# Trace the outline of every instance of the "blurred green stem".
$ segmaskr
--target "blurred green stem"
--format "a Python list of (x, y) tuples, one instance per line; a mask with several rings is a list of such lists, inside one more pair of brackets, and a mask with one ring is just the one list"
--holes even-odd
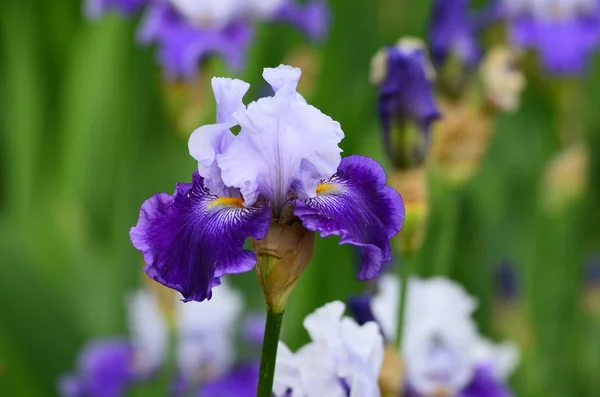
[(274, 312), (267, 308), (267, 316), (264, 335), (261, 358), (258, 387), (257, 388), (257, 397), (271, 397), (273, 385), (277, 351), (284, 311), (278, 312)]
[(399, 295), (398, 316), (396, 336), (396, 344), (401, 350), (402, 346), (403, 331), (404, 325), (404, 320), (406, 308), (406, 302), (408, 286), (408, 280), (411, 274), (411, 262), (413, 257), (412, 252), (407, 251), (404, 257), (404, 261), (399, 272), (399, 282), (400, 288)]

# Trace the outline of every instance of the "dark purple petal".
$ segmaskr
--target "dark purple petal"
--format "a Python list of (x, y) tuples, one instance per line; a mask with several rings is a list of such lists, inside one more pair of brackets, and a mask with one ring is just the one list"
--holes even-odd
[(85, 0), (85, 16), (92, 19), (101, 17), (108, 12), (115, 11), (119, 12), (124, 15), (128, 16), (141, 9), (149, 0)]
[(204, 186), (203, 179), (196, 170), (191, 184), (178, 183), (173, 197), (164, 193), (154, 195), (142, 205), (137, 225), (131, 229), (130, 235), (133, 245), (143, 253), (147, 265), (144, 269), (148, 276), (166, 286), (180, 292), (187, 301), (201, 301), (211, 298), (211, 288), (220, 283), (219, 279), (222, 275), (249, 271), (256, 264), (256, 257), (254, 253), (243, 248), (246, 239), (250, 237), (258, 239), (264, 238), (268, 229), (271, 215), (269, 205), (262, 200), (251, 207), (241, 207), (242, 200), (235, 198), (219, 198), (208, 191)]
[(455, 397), (510, 397), (513, 395), (507, 386), (494, 377), (492, 370), (489, 366), (483, 366), (481, 365), (476, 368), (474, 377), (466, 388)]
[(426, 57), (423, 51), (418, 50), (410, 52), (402, 51), (394, 46), (386, 48), (387, 58), (387, 76), (379, 88), (379, 99), (378, 103), (379, 113), (384, 135), (384, 146), (393, 160), (396, 156), (391, 141), (391, 130), (394, 123), (404, 124), (408, 122), (415, 123), (423, 132), (427, 138), (431, 123), (441, 116), (435, 100), (431, 82), (426, 75)]
[(304, 226), (311, 231), (319, 231), (322, 237), (333, 235), (341, 236), (340, 244), (351, 244), (362, 248), (362, 265), (358, 275), (359, 279), (368, 279), (378, 275), (382, 263), (391, 260), (390, 238), (397, 234), (401, 228), (404, 220), (404, 206), (400, 195), (390, 187), (386, 186), (386, 176), (382, 167), (374, 160), (361, 156), (350, 156), (342, 159), (336, 174), (319, 186), (317, 197), (306, 200), (296, 200), (294, 212), (301, 220)]
[(241, 366), (232, 370), (216, 380), (204, 384), (199, 390), (198, 397), (254, 397), (256, 394), (256, 390), (258, 382), (259, 368), (258, 364), (251, 364)]
[(212, 54), (217, 54), (223, 57), (230, 67), (234, 69), (239, 69), (243, 67), (246, 50), (251, 40), (253, 32), (249, 24), (242, 21), (233, 22), (224, 28), (217, 29), (199, 28), (191, 24), (186, 20), (166, 2), (159, 1), (154, 3), (149, 7), (139, 31), (138, 38), (143, 43), (156, 43), (158, 47), (158, 58), (167, 75), (172, 78), (193, 79), (197, 77), (199, 64), (206, 57)]
[(317, 40), (323, 38), (327, 33), (329, 22), (329, 11), (326, 4), (322, 1), (318, 0), (303, 4), (297, 3), (291, 0), (285, 2), (274, 18), (294, 25), (304, 32), (311, 40)]
[(473, 66), (478, 62), (479, 57), (479, 53), (474, 34), (474, 27), (468, 12), (468, 0), (435, 0), (433, 7), (433, 13), (430, 26), (430, 42), (433, 60), (436, 65), (442, 65), (450, 55), (454, 55), (458, 57), (460, 61), (466, 65)]
[(123, 396), (126, 388), (134, 379), (135, 375), (132, 369), (133, 357), (133, 350), (127, 341), (121, 340), (94, 341), (82, 349), (79, 357), (77, 373), (60, 378), (59, 391), (63, 397), (118, 397)]
[(584, 72), (590, 54), (598, 45), (600, 41), (600, 18), (593, 16), (581, 17), (574, 19), (556, 21), (536, 19), (529, 15), (524, 15), (513, 19), (510, 28), (511, 40), (521, 47), (534, 49), (539, 51), (543, 65), (549, 72), (556, 74), (579, 74)]

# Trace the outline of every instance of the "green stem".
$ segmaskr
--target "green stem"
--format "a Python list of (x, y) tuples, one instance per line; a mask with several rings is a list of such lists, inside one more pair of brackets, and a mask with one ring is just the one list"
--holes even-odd
[(398, 317), (397, 325), (396, 340), (396, 344), (401, 350), (402, 346), (402, 341), (404, 324), (404, 320), (406, 308), (406, 302), (408, 286), (408, 280), (411, 274), (410, 264), (412, 257), (411, 253), (407, 252), (404, 257), (404, 262), (399, 272), (400, 285)]
[(268, 309), (263, 342), (258, 386), (257, 389), (257, 397), (272, 397), (272, 392), (275, 366), (280, 333), (284, 312), (274, 312)]

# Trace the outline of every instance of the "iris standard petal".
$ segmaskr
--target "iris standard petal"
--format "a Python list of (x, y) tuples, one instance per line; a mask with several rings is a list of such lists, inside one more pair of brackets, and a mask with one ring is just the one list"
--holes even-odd
[(436, 65), (442, 65), (450, 55), (455, 55), (464, 64), (473, 66), (478, 62), (479, 53), (474, 33), (474, 27), (470, 19), (468, 12), (468, 0), (436, 0), (433, 7), (431, 23), (430, 24), (430, 42), (433, 60)]
[(263, 98), (248, 105), (245, 111), (235, 113), (235, 117), (241, 127), (241, 131), (235, 140), (218, 160), (224, 182), (227, 186), (239, 188), (245, 200), (244, 205), (252, 205), (261, 194), (269, 200), (276, 217), (288, 199), (290, 188), (293, 188), (298, 196), (303, 198), (315, 196), (317, 186), (320, 180), (330, 177), (336, 170), (341, 158), (339, 144), (343, 137), (343, 133), (338, 123), (304, 101), (296, 91), (296, 85), (300, 76), (300, 69), (282, 65), (277, 68), (265, 69), (264, 76), (276, 92), (275, 96)]
[(238, 69), (242, 67), (244, 62), (244, 55), (252, 37), (252, 30), (250, 25), (240, 20), (233, 21), (223, 28), (201, 28), (193, 25), (179, 14), (168, 2), (159, 1), (151, 4), (138, 33), (138, 37), (141, 42), (147, 44), (154, 43), (158, 44), (158, 58), (168, 77), (174, 78), (193, 79), (197, 77), (199, 64), (208, 54), (217, 54), (222, 56), (231, 68)]
[(404, 220), (404, 206), (400, 195), (390, 187), (386, 186), (386, 177), (383, 168), (375, 161), (369, 158), (360, 156), (351, 156), (343, 158), (336, 174), (317, 187), (317, 197), (305, 200), (296, 200), (294, 213), (299, 217), (306, 228), (313, 231), (319, 231), (322, 237), (333, 235), (341, 236), (340, 244), (351, 244), (362, 248), (362, 265), (358, 275), (358, 279), (368, 279), (378, 275), (382, 263), (391, 261), (390, 239), (400, 231)]
[(134, 246), (143, 253), (147, 265), (144, 270), (149, 277), (172, 289), (179, 291), (187, 301), (201, 301), (211, 298), (211, 288), (220, 283), (219, 278), (225, 274), (249, 271), (256, 264), (256, 257), (254, 253), (243, 248), (245, 240), (250, 237), (261, 240), (266, 234), (270, 220), (270, 209), (268, 204), (262, 201), (251, 207), (242, 207), (241, 199), (215, 196), (205, 188), (203, 178), (194, 171), (192, 184), (178, 184), (174, 195), (160, 194), (154, 195), (142, 205), (137, 225), (131, 229), (130, 236)]
[(235, 135), (229, 129), (238, 123), (232, 117), (235, 112), (244, 110), (245, 106), (241, 100), (249, 88), (249, 84), (240, 80), (225, 78), (213, 78), (211, 82), (217, 106), (217, 123), (202, 126), (196, 129), (191, 135), (188, 142), (189, 151), (191, 156), (198, 161), (198, 172), (204, 179), (205, 186), (213, 193), (220, 196), (228, 196), (233, 192), (224, 185), (221, 176), (221, 171), (217, 162), (217, 157), (223, 153), (235, 139)]
[(63, 377), (60, 382), (59, 390), (64, 397), (82, 397), (86, 396), (103, 397), (123, 397), (127, 385), (135, 378), (132, 370), (133, 352), (128, 342), (124, 340), (98, 340), (89, 344), (81, 351), (78, 361), (78, 369), (76, 374)]

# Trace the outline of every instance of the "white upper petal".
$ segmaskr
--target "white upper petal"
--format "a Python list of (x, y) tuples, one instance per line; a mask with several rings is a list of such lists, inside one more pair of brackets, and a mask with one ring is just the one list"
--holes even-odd
[(204, 302), (177, 302), (178, 342), (178, 365), (184, 375), (192, 377), (205, 367), (210, 367), (211, 371), (219, 373), (231, 367), (235, 359), (234, 350), (234, 336), (235, 326), (243, 307), (242, 299), (239, 292), (230, 287), (227, 283), (223, 282), (219, 288), (214, 288), (212, 299)]
[(168, 0), (189, 22), (201, 27), (213, 27), (218, 28), (223, 27), (240, 16), (240, 5), (244, 3), (239, 0)]
[(269, 19), (275, 16), (287, 0), (245, 0), (246, 6), (246, 12), (248, 16), (258, 19), (263, 20)]
[[(293, 395), (312, 397), (330, 396), (335, 397), (346, 397), (346, 391), (342, 384), (341, 379), (345, 380), (351, 388), (352, 396), (369, 397), (379, 397), (378, 376), (383, 360), (383, 339), (376, 324), (370, 323), (360, 326), (353, 320), (347, 317), (343, 317), (345, 307), (342, 302), (336, 301), (328, 304), (314, 312), (305, 319), (304, 325), (313, 341), (301, 348), (294, 356), (294, 362), (289, 357), (290, 351), (286, 349), (282, 355), (282, 366), (292, 362), (299, 373), (301, 390), (294, 391)], [(294, 383), (286, 377), (287, 387), (298, 387), (298, 382)], [(279, 384), (279, 391), (284, 390), (281, 386), (281, 379), (275, 379)]]
[(221, 178), (221, 172), (216, 160), (218, 155), (224, 152), (235, 139), (234, 135), (229, 129), (238, 123), (233, 118), (234, 113), (246, 109), (242, 100), (249, 88), (249, 84), (240, 80), (224, 78), (213, 78), (211, 82), (217, 106), (217, 123), (203, 126), (195, 130), (190, 137), (188, 143), (190, 155), (198, 161), (198, 172), (205, 180), (205, 184), (212, 193), (219, 195), (227, 195), (227, 190)]
[(284, 397), (289, 389), (291, 390), (293, 396), (304, 397), (305, 395), (301, 386), (300, 371), (297, 357), (289, 349), (286, 344), (280, 341), (278, 346), (276, 364), (274, 378), (273, 392), (276, 397)]
[(142, 374), (147, 375), (158, 368), (163, 362), (166, 356), (168, 345), (168, 332), (166, 323), (160, 309), (157, 299), (151, 292), (144, 290), (140, 290), (128, 296), (127, 301), (129, 330), (132, 344), (135, 352), (135, 365), (137, 370)]
[(339, 124), (312, 106), (305, 103), (298, 95), (295, 90), (300, 70), (283, 65), (274, 69), (265, 69), (264, 75), (276, 92), (275, 96), (260, 99), (248, 105), (246, 110), (235, 113), (234, 117), (242, 128), (237, 138), (217, 160), (222, 172), (223, 182), (229, 186), (239, 188), (247, 205), (252, 205), (260, 193), (270, 200), (276, 209), (280, 208), (287, 198), (289, 189), (293, 187), (301, 198), (316, 196), (316, 188), (320, 181), (334, 175), (341, 160), (339, 143), (344, 136)]
[(518, 364), (520, 357), (519, 349), (515, 343), (510, 341), (507, 341), (497, 344), (485, 338), (479, 338), (477, 342), (472, 348), (472, 358), (478, 363), (483, 363), (491, 365), (495, 377), (499, 380), (505, 381), (514, 370)]
[[(408, 381), (422, 394), (432, 393), (440, 388), (458, 391), (466, 385), (473, 376), (476, 363), (471, 353), (474, 345), (479, 338), (472, 314), (476, 307), (476, 301), (459, 285), (447, 279), (441, 278), (434, 278), (426, 280), (411, 278), (409, 281), (402, 344), (404, 348), (402, 353), (406, 361)], [(395, 330), (397, 323), (397, 303), (399, 299), (399, 285), (396, 277), (384, 276), (380, 281), (378, 294), (373, 298), (373, 309), (375, 317), (380, 321), (385, 333), (391, 337), (395, 336)]]

